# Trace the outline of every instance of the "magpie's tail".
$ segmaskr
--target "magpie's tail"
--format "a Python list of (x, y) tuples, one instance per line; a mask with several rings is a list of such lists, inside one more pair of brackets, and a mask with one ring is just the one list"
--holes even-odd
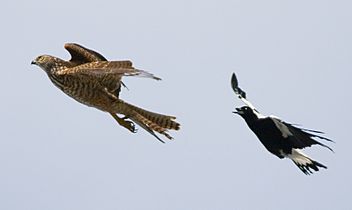
[[(292, 154), (289, 154), (288, 156), (298, 167), (301, 171), (307, 175), (313, 174), (313, 172), (315, 171), (319, 171), (319, 168), (323, 168), (327, 169), (328, 168), (324, 165), (312, 159), (304, 154), (300, 151), (296, 149), (292, 149)], [(313, 171), (311, 170), (315, 170)]]

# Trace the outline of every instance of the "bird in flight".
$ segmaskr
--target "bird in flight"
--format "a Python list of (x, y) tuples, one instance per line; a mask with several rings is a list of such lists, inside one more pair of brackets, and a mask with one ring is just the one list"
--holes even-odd
[[(40, 55), (30, 63), (38, 66), (44, 70), (53, 84), (69, 96), (81, 103), (108, 113), (122, 126), (134, 133), (136, 132), (135, 123), (140, 126), (159, 140), (164, 143), (165, 142), (154, 133), (157, 132), (169, 139), (173, 139), (168, 133), (169, 130), (180, 130), (180, 124), (175, 121), (176, 117), (151, 112), (130, 104), (120, 99), (119, 94), (121, 89), (121, 85), (124, 85), (121, 80), (123, 76), (138, 76), (159, 80), (161, 79), (148, 72), (134, 68), (131, 61), (109, 61), (99, 53), (75, 43), (68, 43), (63, 46), (72, 55), (70, 60), (66, 61), (56, 57), (48, 55)], [(124, 115), (120, 118), (117, 114)]]
[(318, 131), (301, 128), (299, 128), (276, 117), (272, 116), (265, 116), (259, 113), (257, 109), (246, 99), (246, 93), (240, 88), (235, 74), (233, 73), (231, 80), (231, 86), (235, 93), (246, 105), (240, 108), (236, 108), (235, 113), (241, 116), (245, 121), (249, 127), (255, 134), (268, 151), (280, 158), (280, 159), (287, 158), (291, 159), (298, 167), (302, 172), (308, 175), (313, 173), (313, 171), (319, 171), (319, 168), (328, 168), (326, 166), (312, 159), (299, 150), (314, 145), (319, 145), (327, 148), (332, 151), (334, 151), (326, 145), (319, 142), (312, 138), (318, 138), (332, 142), (333, 141), (317, 134), (323, 134), (322, 132)]

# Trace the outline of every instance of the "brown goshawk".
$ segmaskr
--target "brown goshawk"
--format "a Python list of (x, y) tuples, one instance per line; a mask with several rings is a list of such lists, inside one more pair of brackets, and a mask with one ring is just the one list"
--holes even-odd
[[(130, 104), (124, 101), (119, 98), (119, 93), (123, 84), (121, 80), (122, 76), (140, 76), (159, 80), (161, 79), (148, 72), (134, 68), (131, 61), (107, 61), (101, 54), (77, 44), (71, 43), (67, 43), (64, 47), (71, 55), (71, 59), (66, 61), (56, 57), (48, 55), (42, 55), (37, 57), (32, 63), (42, 68), (47, 74), (50, 80), (60, 89), (75, 100), (88, 106), (94, 107), (110, 114), (119, 124), (132, 132), (136, 132), (135, 123), (143, 128), (162, 142), (164, 142), (153, 132), (156, 131), (169, 139), (173, 139), (168, 133), (169, 130), (179, 130), (180, 124), (174, 121), (176, 117), (156, 113), (148, 111)], [(120, 117), (116, 114), (121, 114), (125, 117)]]

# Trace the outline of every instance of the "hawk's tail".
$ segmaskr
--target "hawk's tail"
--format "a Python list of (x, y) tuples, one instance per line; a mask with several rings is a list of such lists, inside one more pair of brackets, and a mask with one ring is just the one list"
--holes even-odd
[(179, 130), (180, 128), (180, 124), (175, 121), (173, 121), (177, 118), (173, 116), (169, 116), (148, 111), (143, 109), (127, 103), (120, 100), (122, 106), (120, 110), (124, 110), (126, 111), (122, 113), (120, 112), (118, 113), (124, 114), (133, 121), (137, 124), (143, 128), (162, 142), (164, 142), (153, 132), (155, 131), (163, 135), (169, 139), (173, 139), (172, 138), (167, 132), (170, 130)]

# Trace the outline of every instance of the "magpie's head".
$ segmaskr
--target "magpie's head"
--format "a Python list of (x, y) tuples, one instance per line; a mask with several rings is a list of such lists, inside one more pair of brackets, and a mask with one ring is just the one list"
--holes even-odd
[(250, 107), (246, 106), (242, 106), (244, 107), (236, 108), (236, 111), (232, 113), (235, 113), (240, 115), (244, 115), (248, 114), (253, 113), (253, 111)]
[(251, 108), (247, 106), (244, 106), (240, 108), (236, 108), (236, 111), (232, 112), (239, 115), (245, 119), (253, 119), (258, 118), (258, 117)]

